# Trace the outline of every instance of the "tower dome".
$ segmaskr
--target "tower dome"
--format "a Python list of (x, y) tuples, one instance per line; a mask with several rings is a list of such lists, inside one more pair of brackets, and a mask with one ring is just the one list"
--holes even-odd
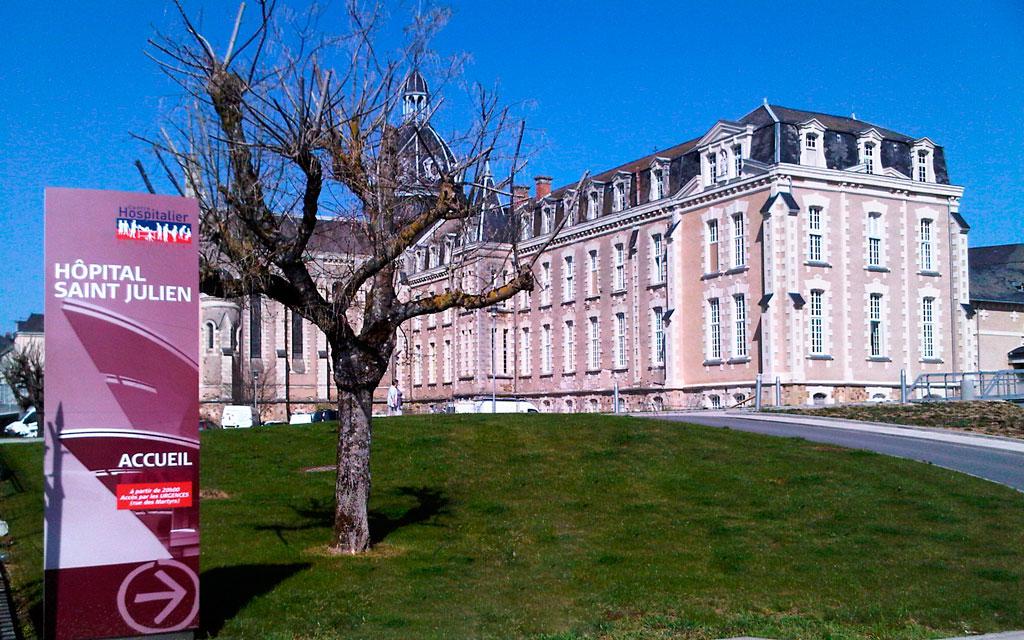
[(425, 80), (418, 70), (413, 69), (403, 82), (402, 91), (403, 108), (402, 106), (403, 119), (415, 118), (419, 119), (425, 117), (429, 103), (429, 90)]

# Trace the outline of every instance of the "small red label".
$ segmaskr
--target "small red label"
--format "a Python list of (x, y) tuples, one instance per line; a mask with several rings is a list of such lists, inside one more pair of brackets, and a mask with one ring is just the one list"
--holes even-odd
[(117, 485), (116, 491), (117, 499), (117, 509), (142, 510), (192, 507), (192, 482), (166, 482), (164, 483), (126, 484)]

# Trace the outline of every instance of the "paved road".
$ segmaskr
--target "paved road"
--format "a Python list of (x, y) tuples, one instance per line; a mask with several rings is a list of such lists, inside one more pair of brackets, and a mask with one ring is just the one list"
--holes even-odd
[(811, 441), (873, 451), (884, 454), (926, 462), (986, 479), (1024, 491), (1024, 452), (1007, 450), (956, 442), (946, 442), (923, 437), (919, 434), (904, 435), (845, 429), (839, 426), (826, 426), (777, 421), (761, 418), (753, 419), (740, 416), (663, 415), (658, 418), (717, 427), (727, 427), (739, 430), (785, 437), (798, 437)]

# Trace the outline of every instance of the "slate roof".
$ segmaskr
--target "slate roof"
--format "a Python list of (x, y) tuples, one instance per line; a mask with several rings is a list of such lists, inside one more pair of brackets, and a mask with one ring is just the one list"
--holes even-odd
[(31, 313), (27, 319), (16, 323), (18, 333), (43, 333), (44, 329), (44, 315), (37, 313)]
[(969, 257), (970, 299), (974, 302), (998, 302), (1024, 305), (1024, 244), (1001, 245), (969, 248)]
[[(800, 124), (814, 118), (816, 119), (829, 130), (853, 134), (859, 134), (871, 128), (876, 129), (883, 138), (907, 142), (913, 142), (914, 138), (868, 122), (848, 117), (820, 113), (811, 111), (799, 110), (777, 105), (769, 105), (781, 122), (791, 124)], [(746, 124), (753, 114), (749, 114), (739, 121)]]

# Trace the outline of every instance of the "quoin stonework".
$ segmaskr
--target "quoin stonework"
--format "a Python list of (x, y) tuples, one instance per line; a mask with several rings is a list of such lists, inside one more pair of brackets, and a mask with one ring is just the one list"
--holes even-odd
[[(402, 329), (391, 372), (381, 384), (397, 379), (408, 409), (426, 411), (458, 398), (491, 395), (524, 397), (549, 412), (611, 411), (616, 389), (622, 411), (750, 405), (758, 375), (765, 383), (763, 402), (774, 404), (778, 379), (783, 404), (798, 404), (899, 399), (900, 370), (911, 380), (922, 373), (978, 369), (968, 277), (968, 226), (958, 210), (963, 188), (950, 183), (943, 147), (928, 138), (915, 138), (860, 120), (765, 104), (736, 120), (719, 120), (703, 136), (592, 175), (576, 193), (577, 184), (552, 189), (551, 178), (537, 176), (533, 188), (515, 187), (510, 198), (498, 198), (467, 234), (439, 225), (403, 257), (402, 296), (442, 292), (457, 276), (468, 290), (482, 289), (510, 270), (507, 244), (515, 239), (521, 259), (535, 259), (536, 289), (490, 309), (446, 312), (409, 321)], [(202, 298), (201, 397), (210, 415), (218, 417), (221, 404), (263, 402), (266, 417), (333, 403), (326, 339), (306, 322), (267, 299), (226, 300)], [(327, 272), (359, 258), (360, 246), (340, 222), (327, 226), (312, 249)], [(427, 124), (405, 144), (410, 163), (429, 177), (432, 163), (455, 158), (446, 142)], [(416, 73), (407, 81), (405, 118), (423, 117), (430, 96), (423, 78)]]

